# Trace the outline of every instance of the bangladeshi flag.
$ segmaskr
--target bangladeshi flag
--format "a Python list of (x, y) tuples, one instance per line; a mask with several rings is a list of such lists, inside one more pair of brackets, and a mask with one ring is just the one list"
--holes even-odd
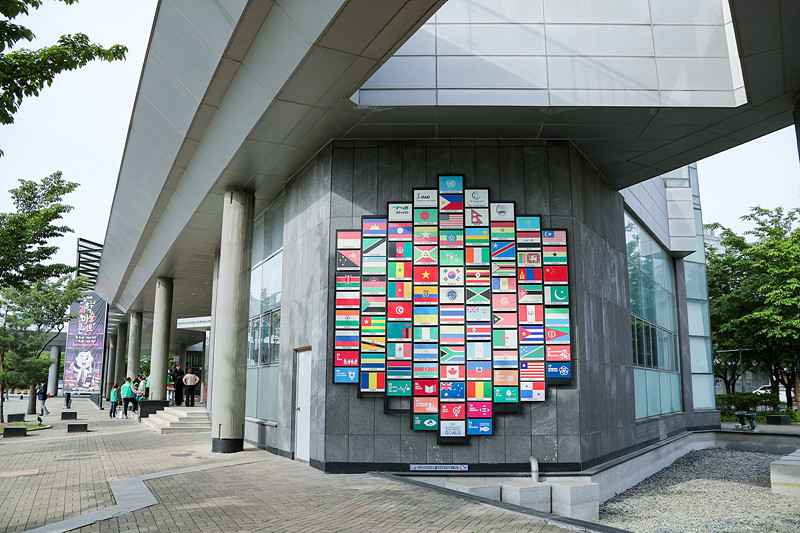
[(568, 283), (568, 266), (548, 266), (543, 269), (544, 273), (544, 283), (560, 284), (564, 284)]

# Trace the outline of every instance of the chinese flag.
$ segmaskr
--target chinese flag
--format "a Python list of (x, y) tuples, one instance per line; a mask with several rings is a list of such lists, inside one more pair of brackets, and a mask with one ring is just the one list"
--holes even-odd
[(544, 283), (568, 283), (568, 266), (549, 266), (544, 268)]

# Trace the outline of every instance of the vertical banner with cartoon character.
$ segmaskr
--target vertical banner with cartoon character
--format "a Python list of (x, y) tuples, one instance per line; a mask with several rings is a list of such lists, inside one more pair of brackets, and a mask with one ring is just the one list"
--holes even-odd
[(68, 331), (64, 375), (64, 392), (81, 393), (100, 393), (107, 303), (93, 292), (84, 294), (78, 302), (72, 304), (69, 314), (78, 315), (70, 320)]

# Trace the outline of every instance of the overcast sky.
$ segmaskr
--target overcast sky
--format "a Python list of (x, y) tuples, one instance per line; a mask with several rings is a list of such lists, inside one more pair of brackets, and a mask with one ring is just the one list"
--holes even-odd
[[(67, 179), (82, 184), (66, 201), (76, 208), (65, 220), (76, 232), (59, 241), (59, 261), (75, 264), (76, 237), (103, 242), (131, 114), (156, 5), (156, 0), (82, 0), (78, 5), (66, 6), (58, 2), (47, 2), (25, 22), (38, 37), (33, 47), (52, 45), (61, 34), (81, 32), (88, 34), (91, 39), (106, 46), (117, 43), (129, 46), (128, 58), (125, 62), (107, 63), (95, 62), (82, 69), (60, 75), (39, 97), (26, 99), (11, 126), (0, 126), (0, 147), (6, 154), (0, 160), (0, 212), (14, 210), (6, 191), (18, 185), (18, 179), (39, 179), (60, 169)], [(738, 219), (752, 206), (793, 208), (800, 205), (800, 168), (794, 130), (788, 128), (697, 163), (704, 222), (718, 221), (740, 233), (748, 227)]]

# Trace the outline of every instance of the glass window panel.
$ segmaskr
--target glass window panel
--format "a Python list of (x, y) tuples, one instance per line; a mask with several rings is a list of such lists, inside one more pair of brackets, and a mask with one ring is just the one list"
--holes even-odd
[(281, 300), (282, 264), (282, 252), (275, 255), (263, 264), (262, 278), (261, 281), (262, 288), (261, 297), (261, 312), (265, 312), (276, 308), (280, 306)]
[(260, 346), (260, 351), (259, 364), (269, 364), (270, 360), (270, 346), (269, 342), (270, 332), (270, 319), (269, 315), (262, 316), (260, 334), (258, 338)]
[(641, 369), (634, 369), (634, 380), (635, 402), (635, 415), (637, 419), (648, 417), (647, 410), (647, 390), (646, 371)]
[(646, 231), (642, 230), (639, 232), (640, 238), (640, 244), (642, 253), (641, 268), (645, 275), (653, 279), (653, 247), (655, 243), (650, 235)]
[(706, 268), (704, 264), (689, 262), (684, 262), (686, 281), (686, 294), (687, 298), (692, 299), (706, 300), (708, 298), (707, 293)]
[(275, 205), (265, 214), (264, 235), (264, 258), (269, 257), (283, 246), (284, 207), (283, 202), (281, 201)]
[(669, 323), (669, 305), (668, 301), (671, 296), (662, 286), (656, 285), (655, 288), (655, 318), (654, 322), (661, 327), (668, 327)]
[(278, 366), (259, 367), (258, 384), (258, 394), (257, 417), (264, 420), (277, 421), (278, 401), (278, 381), (280, 370)]
[(709, 409), (715, 409), (714, 382), (713, 375), (709, 374), (692, 374), (693, 404), (694, 410)]
[(647, 370), (646, 372), (647, 388), (647, 408), (648, 416), (655, 416), (662, 413), (661, 406), (660, 381), (660, 376), (658, 371)]
[(254, 225), (252, 251), (251, 267), (262, 261), (264, 257), (264, 216), (260, 216), (256, 221)]
[(271, 355), (270, 362), (275, 363), (279, 362), (280, 358), (280, 333), (281, 311), (278, 310), (272, 313), (272, 329), (270, 338), (271, 340), (271, 346), (270, 351)]
[(641, 280), (642, 276), (640, 270), (629, 263), (628, 267), (629, 275), (629, 290), (630, 298), (631, 314), (641, 317), (643, 313), (642, 308), (642, 282)]
[(248, 331), (248, 366), (253, 366), (258, 364), (258, 348), (259, 346), (257, 342), (259, 327), (259, 319), (257, 318), (250, 321)]
[(631, 332), (632, 336), (633, 358), (634, 364), (639, 364), (639, 353), (637, 339), (637, 334), (636, 321), (634, 317), (631, 317)]
[(643, 313), (642, 318), (649, 321), (656, 322), (655, 285), (651, 278), (642, 275), (642, 308)]
[(260, 265), (251, 271), (250, 290), (249, 317), (258, 316), (261, 312), (262, 275), (262, 271), (263, 265)]
[(638, 225), (630, 217), (626, 212), (625, 214), (625, 222), (626, 240), (628, 260), (631, 263), (638, 266), (640, 265), (641, 252), (640, 247)]
[(661, 329), (656, 329), (657, 343), (657, 347), (658, 345), (657, 354), (658, 368), (663, 369), (667, 369), (669, 353), (665, 348), (667, 334)]
[(659, 368), (658, 340), (657, 333), (657, 328), (651, 325), (649, 327), (650, 341), (652, 357), (652, 367)]
[(661, 412), (664, 413), (672, 412), (671, 379), (672, 374), (667, 372), (659, 372), (660, 386), (660, 396)]
[(708, 302), (688, 301), (687, 306), (688, 323), (689, 329), (689, 334), (693, 336), (710, 336), (710, 328), (708, 308)]
[(667, 291), (674, 295), (675, 293), (675, 270), (674, 261), (671, 257), (667, 256), (664, 264), (665, 268), (665, 273), (664, 286)]
[(257, 417), (257, 391), (258, 393), (257, 378), (259, 369), (256, 367), (248, 368), (246, 372), (246, 387), (245, 410), (245, 416), (252, 417)]
[(691, 369), (693, 373), (712, 373), (711, 342), (711, 338), (695, 337), (690, 337)]
[(658, 248), (654, 242), (653, 245), (653, 278), (655, 282), (663, 287), (666, 285), (665, 278), (666, 277), (665, 270), (666, 266), (665, 265), (668, 260), (667, 254), (659, 247)]
[(672, 412), (678, 412), (682, 411), (682, 402), (680, 380), (680, 375), (676, 373), (670, 373), (670, 382), (672, 402)]

